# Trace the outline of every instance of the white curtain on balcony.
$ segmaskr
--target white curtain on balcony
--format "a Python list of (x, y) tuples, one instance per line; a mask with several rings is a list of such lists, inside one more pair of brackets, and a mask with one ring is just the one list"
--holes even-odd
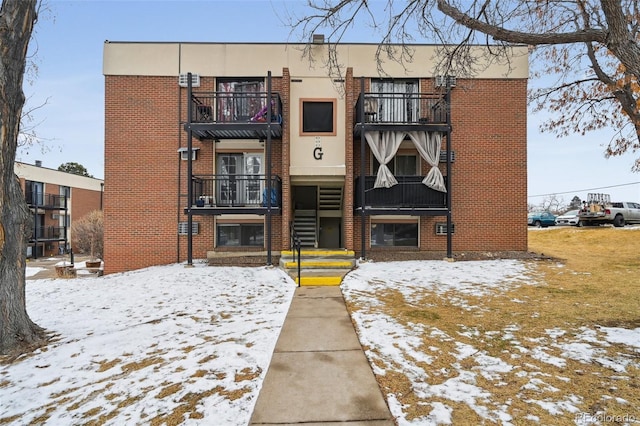
[(395, 155), (406, 133), (404, 132), (390, 132), (366, 131), (365, 138), (376, 159), (380, 164), (374, 185), (374, 188), (389, 188), (397, 184), (397, 181), (387, 166), (389, 162)]
[(442, 134), (438, 132), (413, 131), (407, 132), (421, 156), (431, 167), (425, 178), (423, 179), (422, 183), (435, 190), (442, 192), (447, 192), (443, 176), (438, 167), (441, 147)]

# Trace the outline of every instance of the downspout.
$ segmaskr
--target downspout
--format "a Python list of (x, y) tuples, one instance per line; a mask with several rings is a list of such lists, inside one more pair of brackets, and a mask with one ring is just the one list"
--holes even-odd
[(447, 148), (446, 153), (447, 159), (446, 163), (447, 179), (447, 193), (446, 197), (447, 203), (447, 259), (453, 259), (452, 250), (452, 215), (451, 202), (452, 198), (451, 193), (451, 184), (452, 180), (451, 173), (451, 154), (452, 150), (451, 131), (451, 87), (448, 81), (447, 84), (447, 89), (445, 101), (447, 108), (447, 131), (446, 135), (447, 139)]
[(361, 98), (360, 107), (358, 112), (361, 120), (361, 133), (360, 137), (361, 149), (361, 162), (360, 166), (361, 168), (360, 175), (361, 209), (361, 259), (366, 259), (366, 246), (365, 199), (365, 157), (366, 153), (365, 148), (365, 129), (364, 110), (364, 90), (365, 88), (364, 77), (361, 77), (360, 85), (361, 87)]
[(272, 201), (271, 193), (272, 189), (271, 184), (271, 140), (272, 100), (272, 90), (271, 71), (268, 71), (267, 91), (268, 95), (267, 104), (267, 126), (266, 149), (266, 156), (267, 160), (266, 169), (266, 176), (267, 180), (266, 184), (267, 210), (266, 220), (267, 252), (267, 265), (272, 266), (272, 246), (271, 223), (271, 215)]
[(191, 106), (192, 98), (192, 74), (190, 71), (187, 75), (188, 82), (187, 83), (187, 139), (188, 154), (187, 173), (187, 209), (188, 223), (187, 238), (188, 242), (187, 253), (187, 266), (193, 266), (193, 261), (192, 257), (193, 253), (192, 240), (193, 240), (192, 233), (192, 202), (193, 198), (192, 177), (192, 110)]

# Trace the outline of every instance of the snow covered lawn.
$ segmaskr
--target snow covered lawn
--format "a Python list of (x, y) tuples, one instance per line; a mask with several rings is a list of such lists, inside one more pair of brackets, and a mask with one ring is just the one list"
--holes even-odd
[(465, 425), (490, 424), (510, 425), (537, 424), (543, 425), (640, 424), (640, 328), (630, 329), (603, 326), (562, 328), (545, 309), (553, 300), (544, 285), (536, 281), (536, 264), (515, 260), (448, 262), (438, 261), (379, 263), (364, 263), (345, 278), (343, 290), (359, 332), (360, 339), (399, 425), (431, 425), (442, 424)]
[[(579, 326), (558, 320), (560, 295), (581, 300), (568, 290), (548, 287), (535, 261), (492, 260), (449, 262), (439, 261), (363, 263), (346, 277), (342, 287), (364, 347), (398, 425), (476, 424), (525, 425), (596, 425), (640, 424), (640, 328), (594, 323), (587, 319)], [(195, 267), (172, 265), (95, 278), (29, 280), (27, 284), (28, 311), (34, 321), (59, 336), (45, 349), (0, 368), (0, 425), (46, 424), (51, 425), (92, 424), (162, 424), (247, 426), (296, 285), (280, 269)]]
[(45, 349), (8, 365), (0, 366), (0, 424), (46, 424), (53, 425), (102, 424), (179, 424), (184, 420), (184, 424), (244, 425), (248, 423), (264, 376), (295, 288), (293, 281), (281, 270), (264, 268), (225, 268), (203, 267), (186, 268), (182, 265), (171, 265), (94, 278), (31, 280), (27, 282), (27, 307), (33, 321), (60, 336)]

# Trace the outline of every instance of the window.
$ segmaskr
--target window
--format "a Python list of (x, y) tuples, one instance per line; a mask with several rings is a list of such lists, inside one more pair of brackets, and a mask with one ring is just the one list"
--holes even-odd
[(336, 100), (309, 100), (301, 99), (301, 134), (313, 134), (336, 135), (336, 117), (335, 113), (336, 107)]
[(263, 173), (263, 158), (262, 153), (222, 153), (217, 156), (217, 169), (219, 176), (216, 182), (217, 188), (217, 204), (222, 205), (259, 205), (262, 203), (263, 193), (265, 189), (265, 181)]
[(253, 117), (266, 105), (267, 97), (265, 90), (264, 78), (243, 78), (225, 79), (219, 78), (217, 81), (217, 100), (218, 122), (249, 121)]
[(70, 206), (71, 188), (67, 186), (61, 186), (63, 185), (59, 186), (59, 197), (57, 197), (57, 205), (61, 208), (71, 207)]
[[(436, 235), (447, 235), (447, 223), (445, 222), (440, 222), (435, 224), (435, 231)], [(455, 234), (455, 226), (452, 222), (451, 227), (451, 234)]]
[(44, 206), (44, 183), (40, 182), (30, 181), (26, 181), (26, 197), (28, 203), (33, 205)]
[(372, 79), (371, 84), (371, 92), (377, 94), (377, 105), (376, 116), (378, 121), (395, 123), (402, 122), (406, 123), (417, 122), (419, 117), (419, 106), (418, 79), (412, 79), (408, 80), (402, 79), (395, 80), (387, 79)]
[[(188, 235), (188, 222), (179, 222), (178, 227), (178, 235)], [(197, 222), (192, 222), (192, 235), (195, 235), (199, 233), (199, 223)]]
[[(418, 165), (418, 158), (416, 154), (398, 154), (386, 165), (394, 176), (413, 176), (417, 175)], [(372, 156), (373, 171), (373, 175), (376, 175), (380, 164), (375, 157)]]
[(264, 224), (219, 224), (217, 227), (217, 246), (251, 246), (264, 247)]
[(373, 223), (371, 226), (371, 246), (401, 246), (418, 247), (418, 223)]

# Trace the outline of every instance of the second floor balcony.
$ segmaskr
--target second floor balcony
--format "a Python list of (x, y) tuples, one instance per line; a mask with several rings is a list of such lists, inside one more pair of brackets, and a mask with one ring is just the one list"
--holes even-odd
[(278, 93), (272, 93), (270, 97), (267, 92), (235, 92), (217, 91), (215, 92), (193, 92), (191, 99), (191, 127), (195, 136), (201, 139), (266, 139), (270, 133), (271, 138), (280, 139), (282, 135), (282, 101)]
[[(447, 194), (428, 187), (422, 183), (424, 176), (394, 176), (399, 183), (389, 188), (373, 188), (377, 176), (365, 176), (365, 195), (363, 204), (361, 186), (361, 177), (356, 177), (355, 188), (355, 199), (354, 212), (360, 213), (364, 203), (365, 214), (369, 215), (392, 214), (400, 214), (421, 216), (430, 215), (445, 215), (447, 210)], [(447, 180), (445, 176), (445, 185)]]
[(272, 212), (279, 213), (282, 205), (281, 189), (282, 185), (281, 179), (276, 175), (271, 178), (270, 192), (271, 196), (269, 201), (267, 179), (265, 175), (194, 175), (192, 181), (192, 190), (193, 198), (191, 202), (193, 214), (265, 214), (270, 206)]

